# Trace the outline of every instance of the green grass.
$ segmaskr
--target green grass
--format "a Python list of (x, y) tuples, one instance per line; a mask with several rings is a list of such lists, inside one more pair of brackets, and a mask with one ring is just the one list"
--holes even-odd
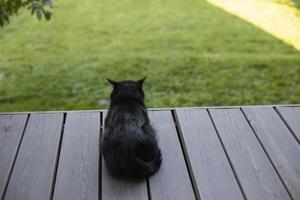
[(0, 92), (0, 111), (49, 110), (74, 109), (91, 109), (106, 108), (111, 88), (105, 78), (118, 79), (137, 79), (147, 75), (145, 86), (147, 107), (196, 106), (252, 104), (283, 104), (300, 102), (300, 53), (294, 49), (244, 21), (221, 10), (201, 0), (90, 0), (83, 1), (74, 0), (56, 1), (55, 17), (49, 22), (40, 22), (24, 13), (13, 19), (10, 25), (0, 30)]
[(294, 7), (298, 9), (300, 9), (300, 0), (270, 0), (278, 3), (279, 3), (288, 5)]
[(293, 0), (295, 6), (299, 9), (300, 9), (300, 0)]
[(299, 9), (300, 9), (300, 0), (290, 0), (292, 1), (294, 6)]

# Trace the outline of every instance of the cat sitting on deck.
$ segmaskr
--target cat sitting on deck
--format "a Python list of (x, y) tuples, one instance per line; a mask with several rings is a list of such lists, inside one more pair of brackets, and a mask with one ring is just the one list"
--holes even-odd
[(102, 144), (102, 153), (107, 166), (107, 170), (112, 176), (128, 178), (145, 178), (150, 176), (158, 170), (161, 164), (161, 152), (158, 145), (154, 129), (150, 125), (148, 114), (144, 102), (144, 93), (142, 88), (145, 78), (137, 81), (122, 81), (118, 82), (107, 79), (113, 85), (113, 89), (111, 96), (110, 108), (105, 119), (105, 129)]

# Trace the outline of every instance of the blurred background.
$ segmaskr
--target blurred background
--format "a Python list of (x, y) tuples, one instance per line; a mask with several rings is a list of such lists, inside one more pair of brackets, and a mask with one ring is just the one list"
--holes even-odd
[[(31, 17), (31, 12), (26, 8), (21, 8), (16, 15), (10, 16), (9, 22), (0, 27), (0, 111), (70, 110), (75, 109), (102, 109), (108, 107), (111, 87), (105, 79), (109, 78), (114, 80), (137, 79), (148, 76), (144, 86), (147, 106), (152, 108), (165, 107), (235, 105), (256, 104), (295, 104), (300, 102), (300, 50), (297, 40), (289, 39), (289, 34), (300, 34), (300, 0), (287, 1), (265, 0), (249, 0), (252, 6), (259, 4), (261, 10), (253, 10), (246, 15), (243, 6), (249, 8), (246, 0), (231, 0), (239, 9), (231, 9), (227, 1), (181, 0), (53, 0), (52, 16), (49, 21), (35, 13)], [(286, 37), (277, 34), (262, 23), (265, 18), (266, 24), (278, 28), (280, 33), (287, 33)], [(276, 8), (272, 14), (269, 5)], [(254, 18), (259, 14), (261, 18)]]

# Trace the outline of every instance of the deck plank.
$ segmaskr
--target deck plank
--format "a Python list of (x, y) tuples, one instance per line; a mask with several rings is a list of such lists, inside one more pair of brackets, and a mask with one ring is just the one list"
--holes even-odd
[(295, 135), (295, 136), (299, 144), (300, 142), (300, 107), (276, 107), (279, 112), (284, 119), (288, 125), (292, 130)]
[(102, 200), (148, 200), (148, 196), (147, 189), (146, 180), (137, 181), (133, 180), (124, 180), (115, 178), (110, 176), (107, 171), (106, 166), (104, 161), (102, 159)]
[(300, 200), (300, 192), (299, 188), (300, 184), (300, 146), (295, 139), (273, 108), (254, 107), (252, 108), (243, 108), (244, 111), (250, 123), (265, 149), (273, 163), (288, 189), (292, 196), (294, 200)]
[(247, 199), (281, 200), (290, 199), (289, 195), (281, 181), (256, 137), (252, 131), (242, 112), (238, 109), (209, 109), (217, 130), (229, 156)]
[(5, 197), (6, 200), (32, 200), (49, 199), (51, 195), (52, 184), (58, 149), (63, 118), (63, 114), (31, 114), (23, 138), (20, 148), (7, 190)]
[(3, 195), (5, 187), (15, 158), (22, 135), (28, 115), (27, 114), (23, 114), (21, 115), (0, 115), (0, 178), (0, 200)]
[(28, 119), (28, 113), (18, 114), (0, 114), (0, 199), (3, 193), (3, 200), (68, 199), (138, 200), (191, 199), (244, 199), (243, 195), (248, 199), (287, 199), (300, 200), (300, 147), (299, 143), (300, 127), (300, 107), (276, 106), (278, 113), (272, 106), (242, 107), (242, 111), (238, 108), (209, 108), (212, 119), (206, 109), (176, 108), (175, 115), (177, 122), (174, 122), (171, 110), (149, 111), (150, 120), (157, 133), (163, 156), (162, 168), (149, 179), (148, 186), (146, 180), (134, 181), (116, 179), (108, 175), (104, 161), (99, 154), (100, 140), (100, 111), (68, 112), (63, 134), (62, 132), (63, 113), (31, 113)]
[(170, 199), (175, 200), (188, 199), (190, 200), (195, 199), (195, 196), (185, 161), (178, 136), (175, 126), (171, 111), (150, 111), (149, 116), (152, 124), (154, 128), (157, 132), (157, 135), (163, 158), (162, 165), (159, 171), (151, 177), (150, 176), (149, 182), (151, 194), (151, 198), (154, 200), (161, 200)]
[(201, 199), (208, 200), (231, 199), (243, 199), (243, 196), (238, 185), (222, 147), (207, 111), (204, 109), (176, 109), (176, 114), (182, 137), (188, 154), (198, 191), (200, 194)]
[[(102, 159), (102, 200), (148, 200), (148, 194), (146, 180), (137, 181), (131, 180), (132, 181), (119, 179), (110, 176), (107, 171), (106, 165), (104, 159)], [(103, 115), (103, 123), (104, 125), (104, 120), (106, 116), (106, 112), (104, 112)]]
[(100, 125), (100, 112), (85, 112), (79, 113), (67, 113), (62, 142), (56, 181), (54, 193), (54, 199), (61, 200), (59, 199), (85, 200), (96, 200), (99, 196), (98, 192), (99, 190), (99, 159)]

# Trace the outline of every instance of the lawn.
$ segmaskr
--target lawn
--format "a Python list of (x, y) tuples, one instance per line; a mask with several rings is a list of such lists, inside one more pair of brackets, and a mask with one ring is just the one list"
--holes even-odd
[(145, 85), (147, 107), (166, 107), (253, 104), (291, 104), (300, 102), (300, 52), (246, 22), (215, 7), (202, 0), (88, 0), (84, 1), (74, 0), (56, 1), (55, 17), (49, 22), (40, 22), (25, 12), (14, 18), (9, 25), (0, 31), (0, 111), (87, 109), (107, 108), (109, 95), (111, 88), (105, 79), (136, 79), (148, 76)]
[(300, 9), (300, 0), (271, 0), (279, 3), (280, 3), (289, 5), (297, 8)]

